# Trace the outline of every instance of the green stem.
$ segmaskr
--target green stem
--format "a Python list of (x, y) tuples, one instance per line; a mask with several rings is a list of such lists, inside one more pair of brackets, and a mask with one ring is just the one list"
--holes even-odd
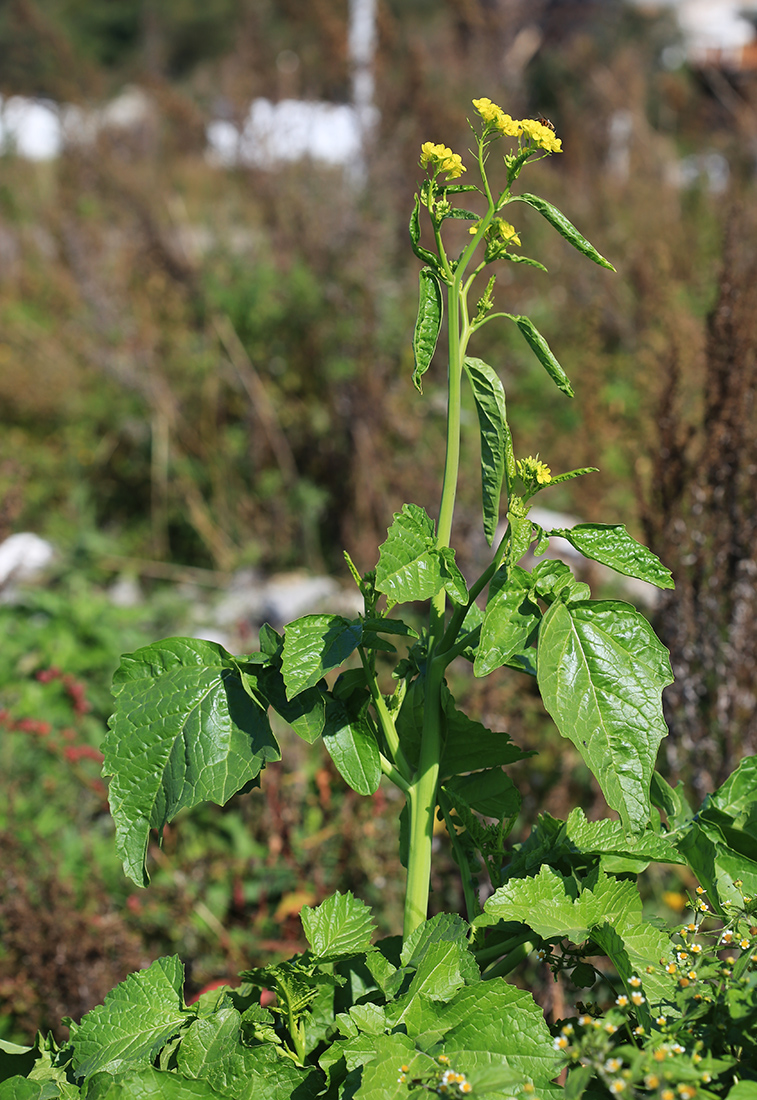
[(358, 650), (365, 673), (368, 686), (381, 729), (384, 735), (388, 748), (400, 774), (405, 782), (409, 782), (412, 776), (412, 770), (409, 765), (400, 744), (394, 721), (388, 709), (384, 698), (378, 686), (375, 672), (363, 647), (359, 647)]
[(512, 950), (507, 955), (485, 971), (482, 975), (482, 980), (487, 980), (495, 977), (507, 975), (520, 964), (534, 950), (534, 944), (530, 941), (526, 941)]
[(382, 773), (401, 790), (407, 795), (410, 789), (409, 784), (394, 765), (380, 752), (380, 765)]

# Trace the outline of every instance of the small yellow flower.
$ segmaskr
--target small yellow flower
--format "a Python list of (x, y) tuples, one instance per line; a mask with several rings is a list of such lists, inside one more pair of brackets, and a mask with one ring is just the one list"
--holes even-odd
[(633, 1034), (639, 1037), (645, 1035), (645, 1027), (639, 1025), (633, 1029)]
[(676, 964), (671, 962), (666, 966), (666, 972), (672, 975), (676, 973), (677, 969)]
[(690, 950), (692, 954), (699, 954), (703, 951), (702, 945), (695, 943), (690, 946)]
[(622, 1093), (626, 1088), (626, 1083), (621, 1079), (616, 1079), (609, 1085), (609, 1090), (615, 1095)]
[(654, 1060), (660, 1062), (664, 1061), (667, 1056), (667, 1051), (663, 1048), (659, 1048), (653, 1052), (653, 1056)]
[(550, 153), (562, 151), (561, 139), (557, 138), (551, 129), (539, 121), (530, 119), (522, 119), (519, 124), (523, 132), (531, 141), (535, 145)]
[(682, 1100), (691, 1100), (696, 1094), (696, 1090), (694, 1087), (682, 1083), (677, 1086), (678, 1093)]
[(592, 1024), (592, 1018), (587, 1015), (582, 1015), (578, 1017), (578, 1024), (583, 1027)]
[(604, 1068), (607, 1073), (617, 1073), (623, 1067), (622, 1059), (618, 1058), (610, 1058), (605, 1064)]
[(472, 1090), (472, 1086), (467, 1080), (459, 1083), (459, 1091), (464, 1094), (469, 1094)]
[(744, 938), (739, 941), (739, 945), (744, 951), (750, 947), (750, 940)]
[(425, 169), (431, 168), (433, 177), (440, 173), (445, 173), (448, 180), (459, 178), (466, 169), (459, 154), (453, 153), (450, 148), (443, 145), (426, 142), (421, 147), (420, 166)]
[(631, 995), (631, 1001), (635, 1006), (639, 1006), (645, 1002), (645, 998), (640, 991), (634, 991)]
[(678, 961), (682, 963), (689, 957), (687, 952), (678, 952), (677, 957)]
[(534, 484), (541, 486), (549, 484), (552, 480), (550, 467), (540, 460), (537, 453), (537, 457), (529, 456), (525, 459), (518, 461), (517, 465), (519, 474), (524, 482)]
[(644, 1078), (644, 1083), (647, 1088), (651, 1090), (656, 1089), (659, 1085), (660, 1081), (659, 1077), (655, 1074), (647, 1074)]
[(685, 1053), (685, 1047), (679, 1043), (674, 1043), (671, 1048), (671, 1051), (676, 1054), (681, 1054)]
[(696, 893), (699, 895), (703, 895), (706, 891), (700, 885), (696, 887)]
[(661, 1100), (675, 1100), (675, 1093), (672, 1089), (668, 1088), (661, 1091)]
[(727, 945), (731, 944), (734, 938), (734, 934), (731, 930), (727, 930), (722, 933), (719, 942)]
[(553, 1046), (555, 1050), (565, 1050), (569, 1046), (569, 1042), (568, 1038), (563, 1035), (556, 1037), (553, 1041)]
[(638, 988), (642, 985), (642, 981), (637, 975), (633, 975), (629, 980), (629, 985), (634, 988)]
[(616, 1033), (618, 1029), (617, 1026), (609, 1022), (604, 1025), (604, 1029), (607, 1034), (611, 1035)]
[(696, 904), (697, 909), (704, 913), (709, 911), (709, 907), (706, 902), (705, 902), (700, 898)]
[(661, 1015), (656, 1018), (655, 1022), (656, 1022), (658, 1026), (665, 1026), (667, 1021), (665, 1015)]
[(623, 1008), (628, 1006), (629, 1000), (626, 995), (620, 994), (616, 999), (615, 1004), (619, 1007)]
[(696, 981), (697, 979), (697, 975), (696, 971), (693, 970), (688, 972), (688, 978), (692, 981)]

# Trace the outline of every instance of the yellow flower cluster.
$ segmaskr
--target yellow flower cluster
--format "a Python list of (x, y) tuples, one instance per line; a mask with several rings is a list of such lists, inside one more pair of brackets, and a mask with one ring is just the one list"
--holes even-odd
[(487, 97), (471, 101), (486, 124), (487, 130), (495, 130), (502, 135), (520, 138), (525, 135), (533, 145), (543, 149), (549, 153), (562, 151), (561, 139), (557, 138), (551, 128), (540, 121), (531, 119), (515, 120)]
[(451, 149), (443, 145), (425, 141), (421, 148), (420, 166), (425, 169), (431, 167), (435, 175), (443, 171), (449, 180), (460, 177), (466, 170), (459, 154), (452, 153)]
[[(521, 245), (521, 241), (516, 228), (502, 218), (495, 218), (490, 224), (485, 235), (489, 241), (500, 241), (508, 244)], [(475, 235), (478, 231), (480, 222), (468, 229), (471, 235)]]
[(531, 456), (517, 462), (518, 472), (525, 483), (535, 483), (540, 486), (548, 485), (552, 480), (550, 467), (540, 460), (538, 455), (535, 458)]

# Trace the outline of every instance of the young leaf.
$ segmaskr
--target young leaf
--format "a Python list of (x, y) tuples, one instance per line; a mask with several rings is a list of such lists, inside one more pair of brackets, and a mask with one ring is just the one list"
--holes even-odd
[(516, 816), (520, 809), (521, 801), (519, 792), (508, 775), (500, 768), (494, 768), (483, 771), (478, 771), (462, 776), (457, 776), (450, 779), (444, 785), (445, 792), (454, 806), (461, 804), (486, 817), (494, 818), (498, 821)]
[(455, 550), (449, 547), (442, 547), (437, 550), (441, 579), (447, 593), (454, 602), (460, 605), (465, 605), (468, 601), (468, 589), (464, 578), (455, 561)]
[(103, 774), (112, 776), (108, 795), (116, 827), (116, 846), (127, 875), (140, 885), (148, 885), (145, 859), (150, 827), (161, 829), (182, 809), (209, 800), (222, 806), (234, 794), (254, 780), (267, 762), (280, 759), (278, 744), (272, 734), (265, 709), (246, 692), (236, 661), (218, 644), (196, 639), (168, 639), (124, 656), (114, 678), (115, 710), (103, 746)]
[(551, 530), (548, 534), (565, 538), (584, 556), (608, 566), (621, 574), (643, 580), (663, 589), (673, 588), (674, 584), (671, 573), (650, 550), (630, 536), (622, 524), (580, 524), (568, 529), (560, 528)]
[(376, 570), (376, 588), (395, 603), (399, 603), (429, 599), (436, 595), (443, 586), (439, 558), (435, 546), (435, 536), (434, 523), (421, 507), (411, 504), (404, 504), (401, 513), (395, 513), (394, 521), (388, 530), (386, 541), (381, 545), (379, 560)]
[(526, 193), (513, 196), (514, 201), (523, 201), (538, 211), (573, 247), (596, 263), (610, 270), (615, 271), (614, 266), (599, 253), (577, 230), (561, 211), (543, 199), (535, 195)]
[(279, 716), (291, 726), (295, 733), (309, 744), (313, 743), (322, 732), (325, 720), (325, 696), (319, 688), (310, 688), (300, 693), (292, 700), (287, 700), (285, 684), (279, 668), (273, 665), (260, 668), (243, 669), (242, 674), (250, 684)]
[(282, 658), (282, 672), (288, 700), (315, 686), (325, 673), (340, 666), (360, 644), (362, 636), (361, 623), (348, 620), (338, 615), (315, 614), (305, 616), (287, 625)]
[(329, 897), (317, 908), (303, 907), (300, 914), (306, 937), (314, 955), (322, 962), (330, 959), (368, 951), (374, 926), (370, 908), (349, 892), (345, 895), (337, 893)]
[(540, 621), (541, 613), (538, 604), (531, 598), (532, 584), (530, 575), (519, 566), (508, 567), (502, 566), (491, 580), (478, 650), (474, 662), (474, 675), (482, 678), (506, 663), (512, 655), (524, 648)]
[(518, 264), (525, 264), (543, 272), (548, 273), (548, 269), (540, 262), (528, 256), (510, 253), (505, 251), (500, 254), (497, 258)]
[(638, 833), (646, 827), (650, 812), (650, 782), (659, 744), (667, 732), (661, 705), (661, 690), (672, 681), (668, 653), (647, 622), (632, 606), (616, 601), (589, 601), (567, 604), (557, 599), (546, 612), (540, 626), (538, 652), (538, 682), (544, 704), (562, 735), (571, 739), (596, 777), (610, 806), (619, 812), (625, 829)]
[(104, 1003), (85, 1015), (74, 1037), (72, 1066), (78, 1079), (87, 1078), (98, 1072), (114, 1073), (122, 1068), (148, 1066), (159, 1049), (191, 1019), (183, 1005), (184, 968), (177, 956), (157, 959), (149, 968), (130, 975), (106, 996)]
[(422, 393), (422, 377), (431, 364), (442, 322), (443, 308), (441, 289), (437, 276), (432, 268), (426, 267), (419, 272), (419, 304), (413, 340), (415, 367), (412, 378), (415, 387)]
[(482, 489), (484, 533), (490, 546), (497, 528), (502, 484), (506, 474), (508, 488), (515, 475), (515, 462), (511, 435), (507, 421), (505, 391), (497, 373), (480, 359), (465, 358), (464, 365), (473, 393), (478, 416), (481, 440)]
[(432, 943), (441, 942), (456, 942), (467, 948), (467, 938), (469, 927), (458, 914), (440, 913), (419, 925), (403, 943), (400, 960), (403, 967), (418, 967)]
[(376, 738), (367, 721), (363, 718), (351, 719), (338, 699), (327, 703), (325, 726), (323, 732), (323, 742), (342, 778), (360, 795), (372, 795), (378, 788), (381, 776), (380, 756)]
[(514, 321), (536, 356), (559, 389), (569, 397), (573, 398), (574, 392), (570, 382), (564, 370), (553, 354), (547, 342), (531, 321), (526, 316), (510, 315)]

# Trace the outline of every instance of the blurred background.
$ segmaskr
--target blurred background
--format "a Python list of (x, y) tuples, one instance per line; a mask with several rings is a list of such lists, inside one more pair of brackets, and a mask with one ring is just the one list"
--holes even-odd
[[(499, 307), (530, 316), (549, 340), (578, 392), (572, 403), (550, 385), (516, 331), (488, 325), (473, 350), (502, 373), (518, 455), (539, 453), (555, 472), (591, 464), (602, 471), (544, 494), (539, 504), (582, 521), (623, 522), (674, 570), (677, 591), (661, 601), (588, 572), (597, 592), (638, 601), (671, 649), (677, 682), (665, 695), (670, 729), (660, 766), (699, 799), (757, 747), (757, 522), (755, 518), (757, 345), (757, 2), (701, 0), (662, 4), (605, 0), (33, 0), (5, 0), (0, 6), (0, 831), (0, 1037), (22, 1041), (68, 1012), (77, 1019), (130, 970), (174, 950), (187, 962), (190, 993), (300, 944), (299, 908), (348, 887), (379, 908), (383, 932), (399, 927), (402, 884), (390, 791), (362, 801), (345, 789), (326, 759), (281, 730), (286, 763), (266, 770), (262, 791), (182, 816), (152, 852), (153, 885), (140, 892), (125, 880), (115, 859), (98, 749), (110, 708), (109, 683), (121, 652), (173, 633), (210, 637), (241, 653), (254, 647), (260, 622), (280, 624), (309, 610), (354, 608), (341, 552), (347, 548), (361, 571), (372, 567), (392, 513), (407, 499), (435, 512), (444, 426), (443, 347), (419, 397), (410, 384), (418, 266), (406, 234), (423, 140), (439, 141), (466, 155), (471, 98), (487, 95), (515, 117), (549, 117), (565, 151), (530, 169), (526, 187), (560, 207), (618, 269), (614, 275), (585, 261), (530, 210), (517, 209), (524, 251), (547, 265), (550, 275), (512, 266), (498, 275)], [(524, 796), (523, 833), (541, 808), (562, 817), (577, 802), (596, 815), (603, 805), (580, 759), (566, 752), (531, 689), (505, 670), (478, 683), (461, 671), (451, 686), (478, 718), (540, 753), (518, 777)], [(469, 577), (483, 564), (477, 424), (469, 408), (455, 545)], [(458, 877), (440, 835), (433, 905), (460, 908)], [(682, 908), (681, 883), (650, 873), (649, 894), (657, 912)]]

